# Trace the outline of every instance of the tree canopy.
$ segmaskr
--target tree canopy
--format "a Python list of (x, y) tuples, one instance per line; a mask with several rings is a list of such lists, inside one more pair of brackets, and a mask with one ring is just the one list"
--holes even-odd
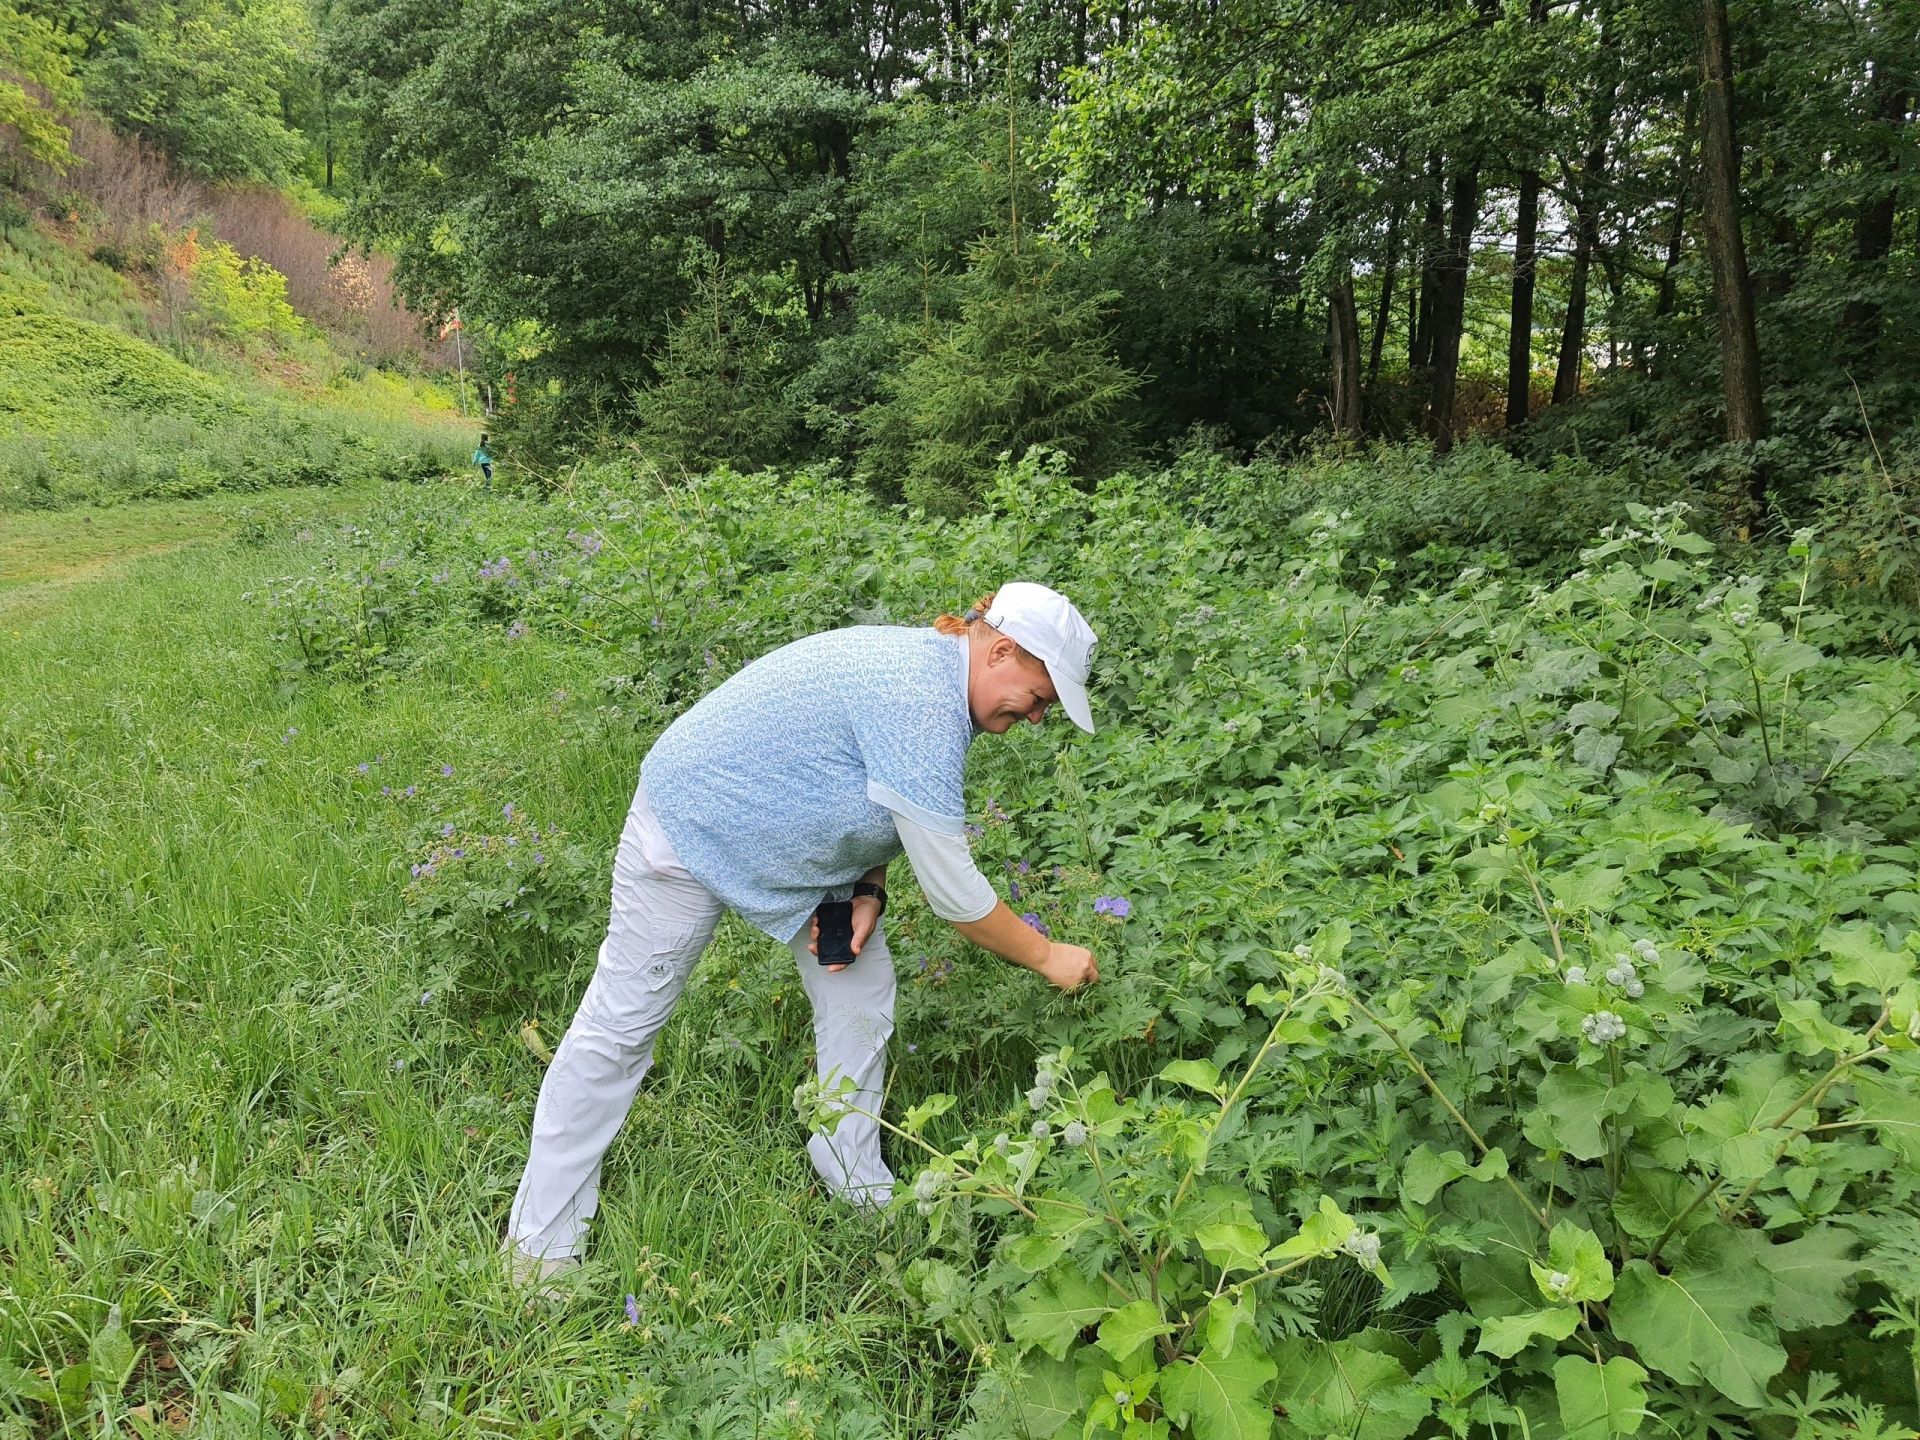
[[(340, 192), (357, 242), (391, 251), (412, 304), (465, 322), (482, 366), (526, 407), (500, 422), (543, 439), (653, 431), (683, 454), (687, 372), (716, 363), (686, 325), (718, 273), (730, 312), (719, 333), (746, 337), (777, 444), (713, 437), (701, 454), (837, 456), (890, 487), (930, 472), (935, 430), (967, 413), (962, 470), (1003, 446), (1046, 437), (1091, 471), (1132, 447), (1175, 448), (1195, 434), (1242, 450), (1314, 434), (1424, 436), (1441, 449), (1473, 430), (1525, 451), (1598, 450), (1682, 469), (1755, 508), (1878, 439), (1902, 445), (1920, 408), (1920, 340), (1889, 319), (1920, 296), (1920, 0), (1365, 0), (1333, 7), (1302, 0), (782, 0), (690, 0), (648, 8), (572, 0), (30, 0), (6, 22), (6, 119), (24, 149), (53, 154), (67, 57), (90, 103), (207, 176), (312, 177)], [(1047, 374), (1049, 396), (997, 387), (962, 359), (984, 342), (1004, 374)], [(1042, 300), (1074, 333), (1065, 367), (1045, 325), (982, 330)], [(1034, 238), (1030, 263), (1006, 264), (1015, 224)]]

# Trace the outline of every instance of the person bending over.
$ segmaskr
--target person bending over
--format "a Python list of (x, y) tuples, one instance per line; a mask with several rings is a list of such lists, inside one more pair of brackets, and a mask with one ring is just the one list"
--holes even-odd
[[(1041, 584), (1009, 582), (963, 617), (943, 616), (933, 627), (859, 626), (807, 636), (752, 662), (677, 718), (646, 755), (614, 862), (610, 920), (592, 979), (545, 1075), (534, 1113), (529, 1157), (511, 1209), (505, 1248), (516, 1283), (544, 1283), (577, 1261), (597, 1205), (601, 1164), (651, 1062), (654, 1044), (726, 908), (793, 950), (813, 1010), (818, 1074), (824, 1084), (855, 1083), (834, 1133), (810, 1136), (808, 1156), (830, 1192), (863, 1207), (885, 1205), (894, 1180), (881, 1155), (878, 1123), (896, 980), (883, 922), (888, 862), (904, 852), (930, 907), (968, 940), (1068, 991), (1099, 979), (1095, 956), (1083, 947), (1052, 942), (1019, 919), (974, 864), (964, 835), (963, 766), (974, 736), (1042, 722), (1056, 702), (1083, 731), (1094, 729), (1086, 686), (1095, 634), (1068, 599)], [(852, 900), (852, 963), (822, 966), (813, 959), (821, 903)]]

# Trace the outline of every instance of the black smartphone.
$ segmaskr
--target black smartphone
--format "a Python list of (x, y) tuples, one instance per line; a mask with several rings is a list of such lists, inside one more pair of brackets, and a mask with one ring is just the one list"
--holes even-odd
[(854, 963), (856, 956), (852, 948), (852, 901), (824, 901), (817, 907), (816, 918), (818, 922), (817, 959), (821, 965), (842, 965)]

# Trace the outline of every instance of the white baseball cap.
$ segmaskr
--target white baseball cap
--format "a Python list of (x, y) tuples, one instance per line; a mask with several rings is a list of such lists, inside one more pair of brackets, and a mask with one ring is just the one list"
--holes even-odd
[(1087, 688), (1091, 655), (1098, 638), (1077, 609), (1063, 595), (1038, 583), (1015, 581), (1000, 585), (984, 618), (987, 624), (1013, 639), (1044, 664), (1067, 714), (1078, 727), (1091, 735), (1094, 731)]

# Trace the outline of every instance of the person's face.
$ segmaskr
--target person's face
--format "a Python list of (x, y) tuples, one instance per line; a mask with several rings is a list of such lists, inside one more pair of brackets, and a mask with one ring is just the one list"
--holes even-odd
[(989, 638), (976, 648), (969, 678), (969, 706), (975, 726), (988, 733), (1003, 734), (1021, 720), (1038, 726), (1058, 699), (1056, 688), (1042, 663), (1024, 657), (1013, 639), (988, 631)]

